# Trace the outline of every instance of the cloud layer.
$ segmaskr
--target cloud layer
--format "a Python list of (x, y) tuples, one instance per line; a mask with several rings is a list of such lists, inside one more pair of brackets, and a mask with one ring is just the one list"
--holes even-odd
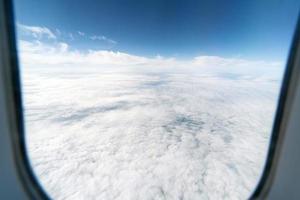
[[(115, 51), (101, 50), (80, 50), (73, 47), (70, 42), (61, 39), (62, 31), (58, 30), (53, 32), (46, 28), (21, 26), (21, 30), (30, 33), (32, 38), (19, 40), (20, 59), (21, 63), (26, 126), (26, 142), (31, 163), (36, 175), (51, 198), (60, 199), (150, 200), (155, 199), (175, 200), (182, 199), (247, 199), (254, 189), (262, 171), (267, 151), (282, 70), (281, 63), (202, 55), (186, 60), (163, 56), (148, 57)], [(75, 41), (77, 37), (90, 37), (85, 33), (79, 31), (71, 35)], [(93, 40), (107, 40), (105, 36), (95, 36)]]
[(247, 199), (253, 191), (260, 176), (266, 155), (278, 89), (278, 83), (264, 80), (259, 81), (233, 77), (225, 78), (217, 76), (203, 76), (178, 74), (160, 75), (126, 74), (112, 73), (106, 74), (102, 72), (84, 73), (65, 71), (47, 72), (30, 72), (23, 74), (25, 96), (26, 136), (29, 154), (34, 171), (51, 198), (58, 199), (95, 199), (116, 200), (163, 199), (168, 200), (187, 199)]
[[(56, 64), (62, 64), (60, 65), (70, 64), (74, 66), (85, 64), (85, 66), (102, 65), (119, 65), (123, 66), (142, 65), (149, 66), (158, 64), (160, 66), (165, 67), (176, 66), (187, 67), (191, 66), (196, 67), (204, 67), (208, 66), (217, 67), (228, 67), (232, 66), (237, 67), (253, 67), (257, 66), (272, 67), (282, 66), (280, 62), (269, 62), (236, 58), (227, 58), (216, 56), (198, 56), (190, 60), (179, 60), (173, 57), (167, 58), (159, 56), (153, 57), (152, 58), (128, 54), (123, 52), (103, 50), (94, 50), (80, 51), (75, 49), (71, 50), (69, 44), (63, 42), (59, 42), (48, 44), (38, 40), (32, 41), (20, 40), (19, 43), (22, 59), (25, 65), (31, 66), (40, 66)], [(78, 59), (73, 59), (75, 55)], [(63, 57), (63, 59), (59, 58)]]
[[(217, 56), (202, 55), (189, 59), (185, 60), (174, 57), (164, 57), (160, 56), (150, 57), (129, 54), (124, 52), (105, 50), (93, 50), (89, 49), (83, 50), (79, 50), (74, 48), (67, 42), (63, 40), (44, 41), (42, 36), (46, 36), (48, 38), (59, 38), (50, 29), (43, 27), (32, 27), (19, 24), (20, 32), (30, 32), (34, 38), (33, 40), (23, 39), (19, 39), (19, 46), (22, 65), (29, 67), (42, 67), (46, 66), (59, 67), (67, 66), (83, 68), (94, 67), (102, 68), (103, 70), (116, 71), (120, 70), (122, 71), (131, 70), (136, 71), (165, 72), (200, 72), (204, 73), (208, 71), (212, 71), (237, 72), (246, 74), (261, 73), (260, 75), (276, 73), (275, 76), (277, 76), (282, 72), (282, 68), (283, 63), (258, 60), (251, 60), (239, 58), (228, 58)], [(77, 35), (81, 37), (88, 37), (92, 40), (100, 40), (105, 41), (111, 44), (117, 44), (117, 42), (106, 37), (97, 35), (87, 36), (84, 32), (77, 31)], [(56, 31), (57, 35), (61, 34), (60, 31)], [(75, 38), (73, 34), (71, 38)]]

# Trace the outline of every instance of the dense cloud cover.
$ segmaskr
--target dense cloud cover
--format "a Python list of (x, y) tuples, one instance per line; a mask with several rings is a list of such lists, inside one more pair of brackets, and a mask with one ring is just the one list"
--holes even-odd
[(81, 70), (47, 70), (26, 68), (23, 72), (23, 83), (26, 126), (26, 142), (31, 163), (35, 173), (48, 194), (55, 199), (118, 199), (123, 200), (146, 199), (247, 199), (254, 189), (260, 176), (266, 156), (278, 91), (279, 81), (272, 78), (226, 73), (124, 73)]
[(251, 60), (238, 57), (225, 58), (220, 56), (200, 55), (187, 59), (157, 56), (150, 57), (109, 50), (77, 50), (64, 40), (67, 36), (70, 40), (81, 38), (106, 43), (108, 47), (119, 43), (102, 35), (89, 35), (83, 32), (67, 33), (43, 27), (18, 24), (20, 37), (18, 41), (20, 53), (26, 126), (26, 143), (31, 164), (36, 175), (48, 194), (54, 199), (149, 200), (155, 199), (182, 200), (205, 199), (246, 199), (251, 195), (261, 175), (267, 151), (282, 73), (282, 63), (259, 60)]

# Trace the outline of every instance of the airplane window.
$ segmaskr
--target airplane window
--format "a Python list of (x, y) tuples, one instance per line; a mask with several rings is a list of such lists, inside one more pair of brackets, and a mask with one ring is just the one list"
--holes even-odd
[(26, 148), (31, 167), (40, 184), (52, 199), (189, 199), (246, 199), (250, 197), (259, 181), (264, 167), (272, 131), (272, 127), (287, 57), (299, 10), (300, 3), (294, 0), (280, 1), (233, 1), (206, 1), (180, 1), (90, 0), (86, 1), (54, 0), (49, 1), (15, 0), (14, 3), (24, 108)]

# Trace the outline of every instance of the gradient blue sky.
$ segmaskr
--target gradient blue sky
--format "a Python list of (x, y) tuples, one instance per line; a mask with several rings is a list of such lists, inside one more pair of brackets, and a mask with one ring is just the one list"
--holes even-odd
[[(300, 1), (294, 0), (219, 0), (183, 1), (173, 0), (153, 0), (149, 1), (127, 0), (118, 1), (114, 0), (87, 0), (83, 1), (75, 0), (14, 0), (17, 23), (33, 26), (44, 26), (53, 30), (57, 29), (67, 35), (72, 33), (73, 39), (69, 38), (71, 46), (80, 50), (89, 49), (108, 49), (143, 56), (152, 56), (159, 55), (167, 57), (190, 58), (199, 55), (216, 55), (226, 57), (241, 57), (253, 59), (276, 60), (285, 59), (291, 40), (300, 6)], [(99, 40), (85, 39), (79, 35), (77, 31), (84, 32), (87, 37), (98, 36), (104, 36), (115, 43)]]

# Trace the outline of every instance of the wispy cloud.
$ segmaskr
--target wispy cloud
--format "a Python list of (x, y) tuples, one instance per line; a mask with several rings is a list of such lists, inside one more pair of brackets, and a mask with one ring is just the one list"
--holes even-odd
[(102, 35), (94, 35), (90, 36), (86, 34), (86, 33), (82, 31), (72, 32), (67, 32), (57, 29), (57, 28), (52, 30), (49, 28), (42, 26), (31, 26), (18, 23), (17, 26), (18, 30), (21, 34), (21, 36), (23, 35), (29, 36), (35, 39), (41, 40), (46, 39), (56, 39), (56, 40), (64, 42), (65, 40), (68, 41), (72, 41), (80, 37), (81, 37), (82, 40), (88, 40), (101, 41), (109, 45), (109, 46), (113, 46), (117, 44), (117, 41)]
[(92, 35), (94, 36), (90, 36), (90, 39), (93, 40), (98, 40), (107, 42), (113, 44), (117, 44), (117, 42), (104, 36)]
[(59, 43), (47, 44), (40, 41), (32, 41), (20, 40), (19, 45), (21, 54), (21, 58), (24, 64), (31, 66), (57, 65), (62, 65), (69, 64), (74, 66), (83, 65), (87, 66), (100, 65), (135, 65), (144, 63), (149, 62), (149, 58), (127, 54), (125, 53), (102, 50), (95, 51), (91, 50), (86, 51), (72, 50), (69, 49), (69, 45), (66, 43)]
[(60, 30), (56, 28), (55, 30), (55, 34), (58, 36), (60, 36), (62, 34)]
[(70, 39), (70, 40), (74, 40), (75, 39), (72, 33), (69, 33), (68, 35)]
[(49, 39), (56, 39), (56, 35), (49, 29), (45, 27), (35, 26), (29, 26), (21, 24), (17, 24), (18, 28), (20, 29), (22, 33), (33, 36), (35, 38), (40, 39), (44, 37), (45, 37)]
[(21, 60), (23, 65), (30, 67), (62, 67), (66, 66), (82, 68), (95, 67), (103, 70), (124, 71), (131, 70), (138, 71), (149, 72), (198, 73), (206, 74), (209, 73), (237, 73), (245, 75), (271, 75), (275, 73), (277, 75), (283, 68), (281, 62), (273, 62), (258, 60), (252, 60), (237, 58), (228, 58), (217, 56), (198, 56), (188, 60), (182, 60), (177, 58), (158, 56), (152, 57), (140, 56), (118, 51), (100, 50), (88, 50), (84, 51), (72, 48), (68, 43), (62, 42), (45, 43), (37, 40), (33, 41), (20, 40), (19, 43)]
[[(79, 50), (73, 47), (71, 42), (76, 35), (82, 37), (86, 39), (102, 41), (106, 42), (106, 44), (115, 45), (117, 42), (102, 35), (95, 35), (89, 36), (85, 33), (80, 31), (75, 35), (72, 33), (65, 33), (57, 29), (53, 32), (49, 29), (45, 27), (34, 27), (19, 24), (17, 27), (31, 35), (36, 39), (32, 40), (24, 39), (19, 40), (20, 53), (22, 64), (33, 67), (36, 66), (40, 67), (45, 66), (62, 67), (67, 65), (73, 67), (94, 67), (117, 70), (132, 70), (158, 72), (178, 72), (217, 73), (228, 73), (253, 74), (257, 75), (262, 74), (272, 74), (274, 71), (278, 76), (278, 69), (283, 70), (283, 63), (274, 61), (244, 59), (240, 57), (226, 57), (206, 55), (197, 56), (193, 58), (185, 60), (179, 59), (175, 57), (164, 57), (160, 55), (153, 57), (135, 55), (124, 52), (104, 50)], [(44, 41), (44, 37), (56, 39)]]
[(85, 33), (80, 31), (77, 31), (78, 35), (83, 36), (85, 36)]

